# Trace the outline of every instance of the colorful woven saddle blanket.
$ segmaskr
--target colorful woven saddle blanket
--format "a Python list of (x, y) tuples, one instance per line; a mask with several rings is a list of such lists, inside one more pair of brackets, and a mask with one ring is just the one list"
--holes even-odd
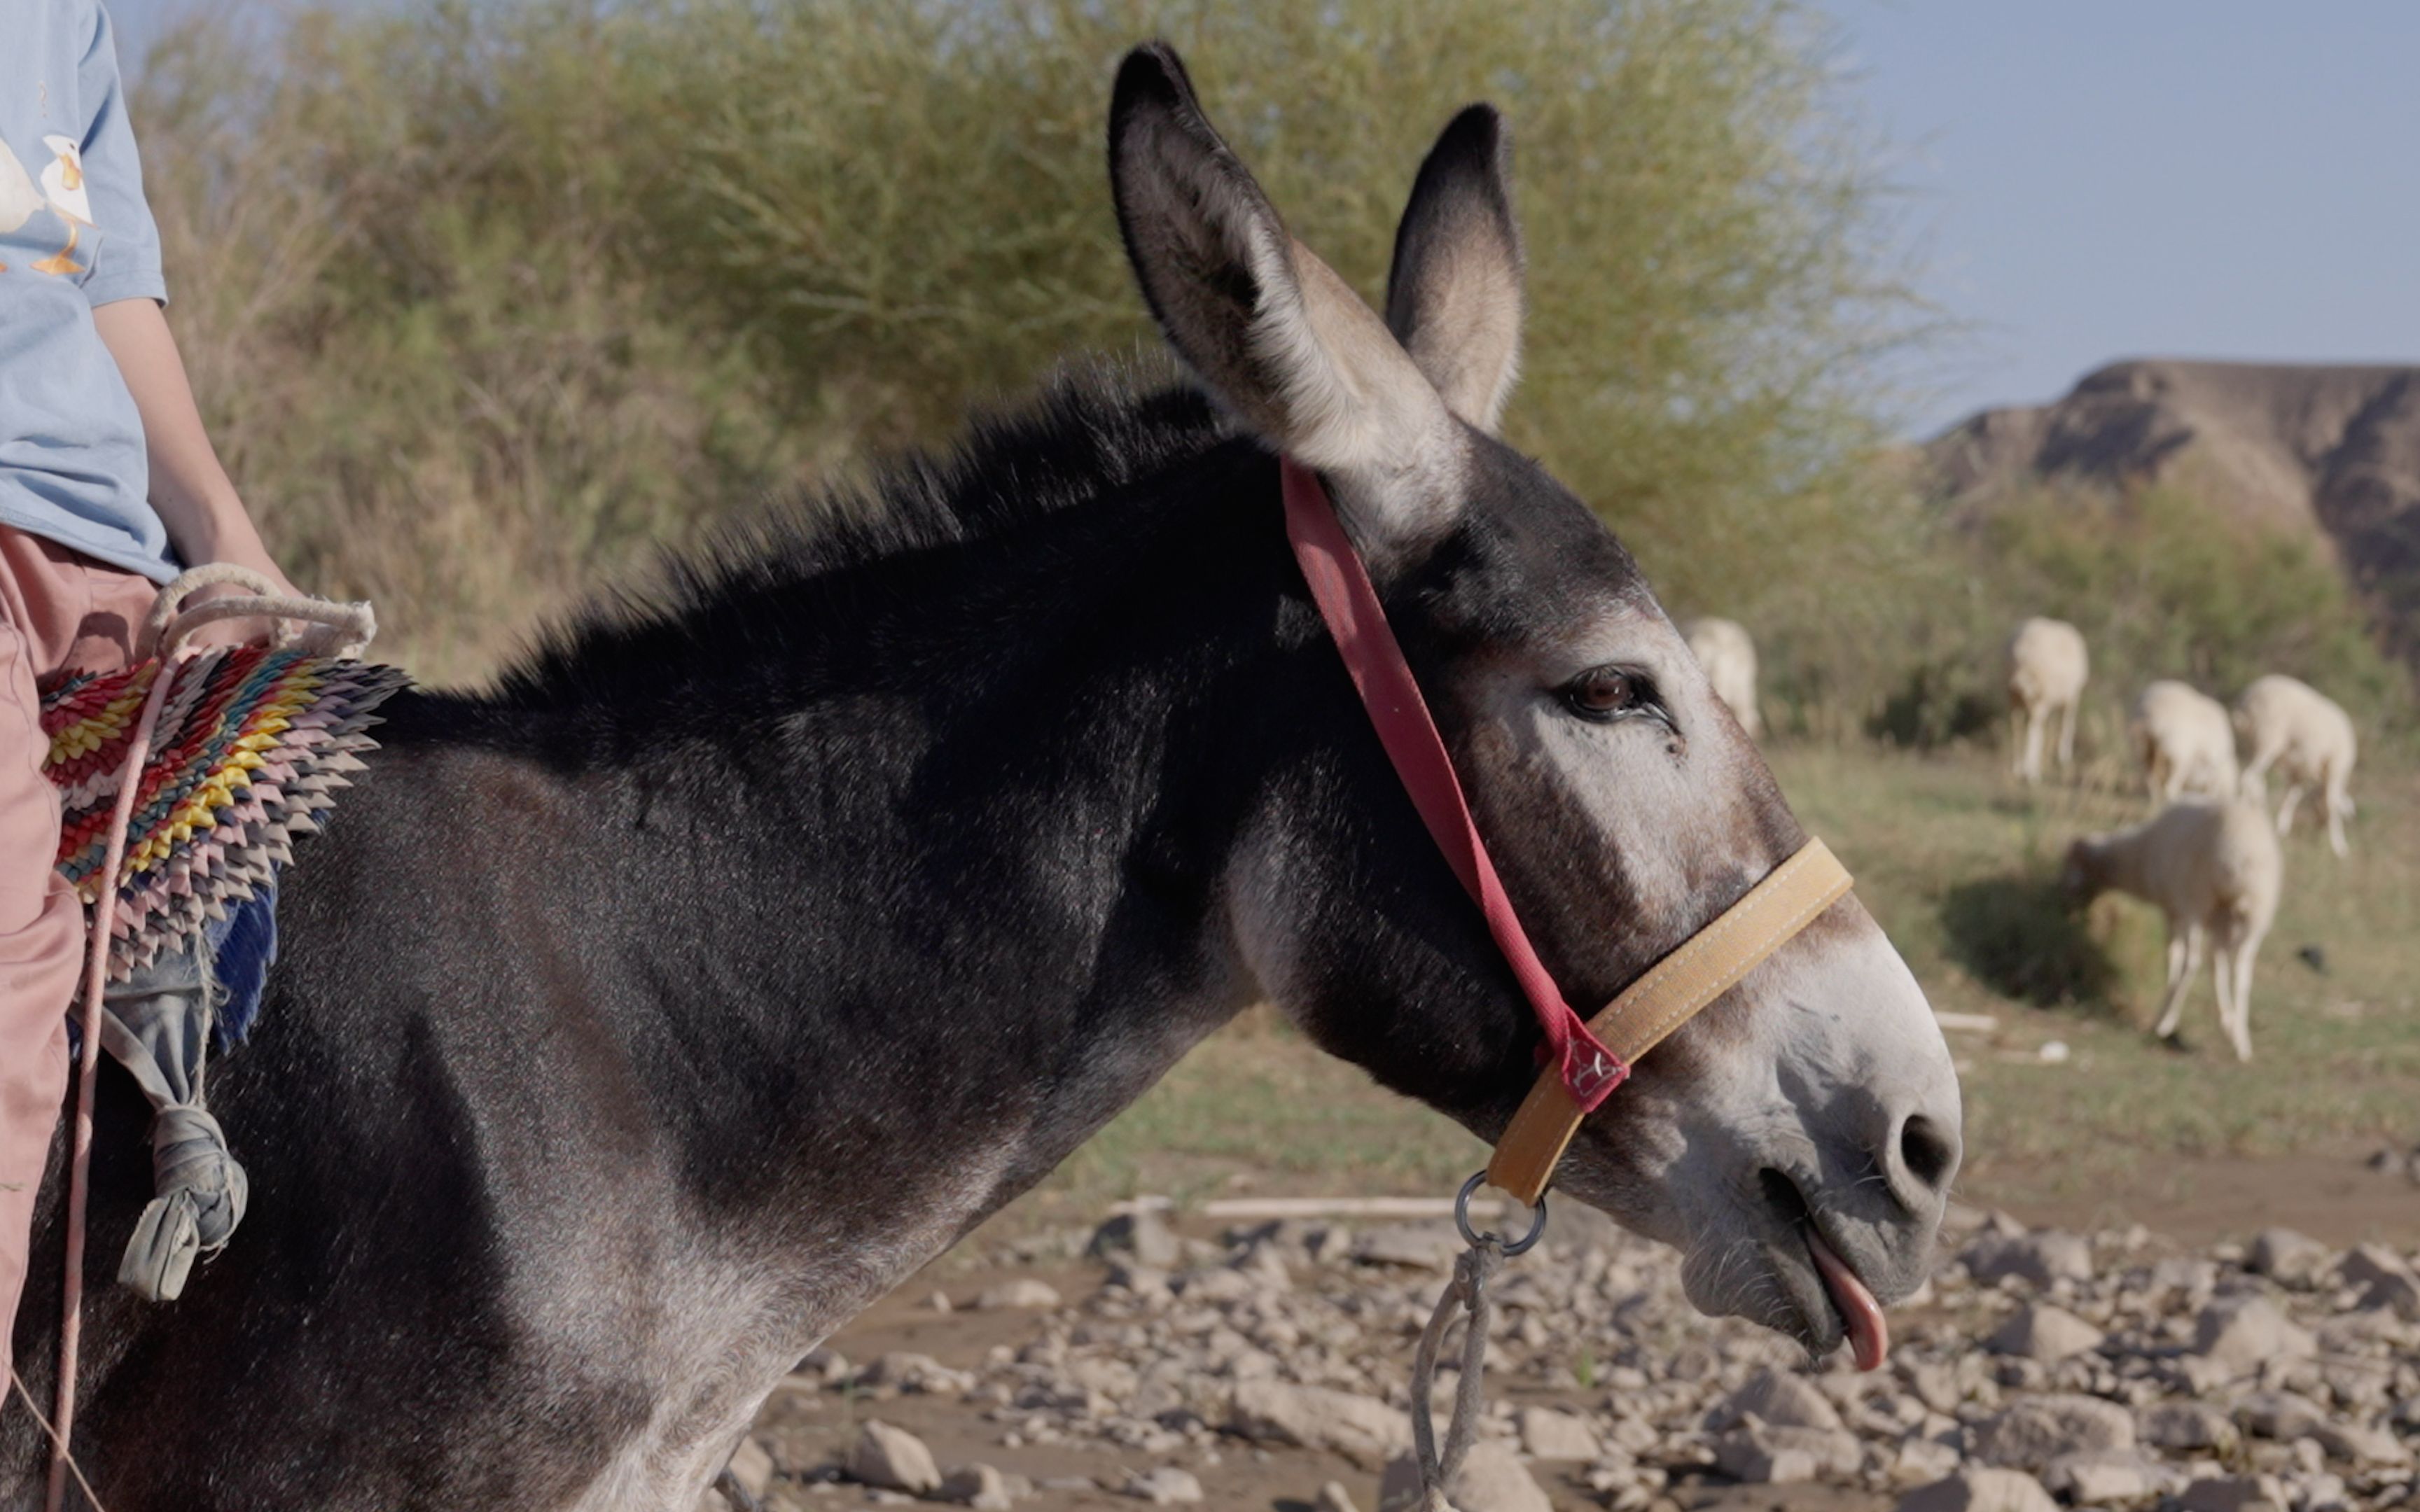
[[(259, 645), (208, 651), (173, 666), (130, 819), (110, 951), (110, 980), (121, 982), (157, 959), (198, 949), (210, 961), (224, 998), (215, 1025), (222, 1043), (237, 1041), (248, 1028), (275, 944), (273, 903), (278, 876), (298, 837), (315, 832), (373, 742), (366, 734), (379, 705), (410, 681), (393, 667)], [(61, 792), (64, 821), (56, 867), (89, 906), (101, 897), (108, 835), (126, 755), (162, 663), (154, 659), (111, 674), (69, 676), (44, 690), (40, 721), (50, 741), (45, 770)]]

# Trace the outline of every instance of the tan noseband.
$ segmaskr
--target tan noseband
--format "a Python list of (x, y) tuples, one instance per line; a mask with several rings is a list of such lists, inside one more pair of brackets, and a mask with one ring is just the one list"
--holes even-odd
[[(1852, 877), (1821, 840), (1811, 839), (1733, 905), (1642, 975), (1589, 1022), (1589, 1029), (1624, 1061), (1631, 1064), (1736, 983), (1852, 888)], [(1533, 1207), (1546, 1189), (1559, 1162), (1586, 1115), (1551, 1065), (1540, 1077), (1497, 1145), (1485, 1176), (1488, 1182)]]

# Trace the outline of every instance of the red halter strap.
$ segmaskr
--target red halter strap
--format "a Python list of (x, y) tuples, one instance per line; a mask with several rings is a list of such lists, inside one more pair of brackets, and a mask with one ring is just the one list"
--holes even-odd
[(1531, 946), (1489, 856), (1441, 736), (1388, 624), (1363, 561), (1343, 531), (1326, 490), (1312, 471), (1287, 458), (1281, 462), (1282, 490), (1289, 538), (1311, 592), (1399, 778), (1447, 861), (1479, 904), (1492, 935), (1537, 1016), (1562, 1085), (1582, 1112), (1591, 1111), (1629, 1075), (1629, 1064), (1604, 1044), (1566, 1001)]

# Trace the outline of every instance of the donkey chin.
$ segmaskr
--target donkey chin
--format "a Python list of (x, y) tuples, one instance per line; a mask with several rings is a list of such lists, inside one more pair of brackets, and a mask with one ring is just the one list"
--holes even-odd
[(1819, 1357), (1847, 1343), (1866, 1369), (1881, 1364), (1888, 1345), (1880, 1309), (1923, 1285), (1960, 1158), (1960, 1093), (1946, 1044), (1921, 989), (1869, 916), (1850, 898), (1821, 927), (1785, 948), (1652, 1056), (1582, 1129), (1558, 1174), (1559, 1190), (1606, 1211), (1627, 1227), (1682, 1250), (1687, 1298), (1705, 1314), (1739, 1316), (1794, 1337)]

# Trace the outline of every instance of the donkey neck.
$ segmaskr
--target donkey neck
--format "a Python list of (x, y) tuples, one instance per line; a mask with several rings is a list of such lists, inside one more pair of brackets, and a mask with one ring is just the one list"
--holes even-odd
[(651, 939), (651, 999), (626, 1026), (639, 1074), (656, 1082), (694, 1200), (782, 1247), (811, 1254), (875, 1194), (943, 1242), (1039, 1179), (1251, 996), (1220, 901), (1231, 851), (1274, 763), (1276, 723), (1238, 705), (1274, 681), (1287, 565), (1268, 459), (1232, 446), (1173, 493), (1056, 511), (1013, 533), (869, 562), (806, 589), (855, 607), (845, 625), (702, 645), (653, 667), (651, 691), (525, 715), (519, 738), (624, 824), (622, 874), (650, 880), (611, 903)]

